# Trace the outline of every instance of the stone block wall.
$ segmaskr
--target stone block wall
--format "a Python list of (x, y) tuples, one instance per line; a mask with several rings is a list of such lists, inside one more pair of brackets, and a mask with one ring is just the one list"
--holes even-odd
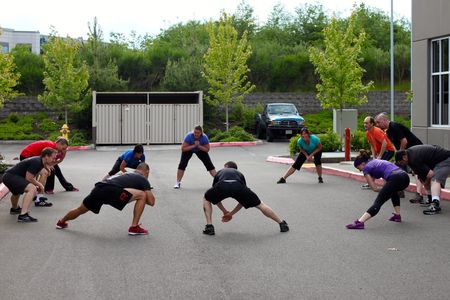
[(14, 113), (21, 115), (32, 114), (40, 112), (44, 112), (48, 113), (51, 117), (56, 117), (56, 113), (46, 108), (42, 103), (37, 100), (37, 97), (26, 96), (22, 96), (14, 99), (10, 101), (5, 102), (4, 107), (0, 111), (0, 118), (5, 118), (9, 116), (9, 114)]

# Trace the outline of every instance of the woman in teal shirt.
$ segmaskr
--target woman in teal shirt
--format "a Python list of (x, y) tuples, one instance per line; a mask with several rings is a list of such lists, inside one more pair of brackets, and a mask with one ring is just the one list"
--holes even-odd
[(322, 146), (320, 140), (317, 136), (312, 134), (305, 126), (301, 131), (301, 137), (297, 143), (297, 147), (300, 153), (294, 163), (286, 172), (277, 182), (278, 184), (285, 183), (287, 178), (295, 172), (295, 170), (300, 170), (301, 167), (306, 160), (310, 161), (313, 160), (315, 165), (318, 176), (318, 182), (323, 184), (322, 173), (321, 159), (322, 155)]

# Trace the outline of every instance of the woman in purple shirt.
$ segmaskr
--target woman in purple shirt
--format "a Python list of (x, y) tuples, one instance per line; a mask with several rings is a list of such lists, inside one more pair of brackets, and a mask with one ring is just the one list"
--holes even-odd
[[(403, 191), (409, 184), (410, 180), (408, 174), (393, 163), (383, 160), (373, 159), (375, 160), (369, 160), (370, 156), (368, 152), (361, 150), (359, 156), (354, 160), (354, 165), (358, 170), (363, 171), (365, 177), (372, 190), (379, 193), (372, 206), (357, 220), (350, 224), (346, 225), (346, 228), (351, 229), (364, 229), (364, 223), (378, 213), (382, 205), (391, 198), (394, 209), (393, 215), (388, 221), (401, 222), (400, 209), (400, 198), (398, 194), (399, 191)], [(375, 184), (374, 179), (382, 178), (386, 181), (383, 187), (381, 189)]]

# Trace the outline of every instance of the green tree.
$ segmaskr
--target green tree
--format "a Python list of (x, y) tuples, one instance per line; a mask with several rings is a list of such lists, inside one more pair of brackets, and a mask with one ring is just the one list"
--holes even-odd
[(29, 95), (36, 95), (41, 94), (44, 88), (42, 82), (43, 80), (44, 64), (42, 56), (35, 54), (30, 51), (30, 47), (23, 45), (17, 45), (13, 50), (12, 48), (11, 55), (13, 56), (16, 67), (21, 76), (17, 88), (19, 92)]
[(250, 71), (247, 65), (247, 61), (251, 54), (251, 48), (247, 42), (247, 34), (245, 31), (239, 40), (237, 30), (232, 26), (232, 19), (223, 12), (217, 26), (211, 22), (209, 24), (210, 47), (204, 57), (205, 61), (203, 66), (204, 70), (202, 74), (209, 84), (208, 93), (206, 100), (214, 104), (224, 105), (226, 114), (226, 129), (229, 130), (228, 114), (229, 106), (241, 102), (244, 96), (252, 91), (256, 87), (248, 81), (247, 73)]
[(56, 32), (52, 32), (50, 36), (49, 41), (44, 47), (44, 52), (43, 56), (45, 65), (44, 78), (45, 92), (41, 95), (39, 95), (39, 99), (45, 106), (58, 111), (64, 112), (66, 125), (68, 122), (68, 112), (76, 112), (82, 110), (86, 105), (83, 101), (85, 94), (89, 92), (88, 87), (89, 73), (88, 68), (85, 62), (79, 60), (78, 50), (80, 46), (79, 42), (68, 37), (64, 39), (56, 36)]
[(13, 98), (20, 94), (14, 89), (19, 82), (20, 74), (16, 70), (12, 55), (3, 53), (0, 53), (0, 108), (4, 107), (4, 102)]
[[(333, 18), (329, 26), (324, 29), (324, 50), (314, 47), (310, 47), (310, 58), (315, 68), (315, 72), (320, 76), (320, 82), (316, 86), (318, 92), (317, 96), (323, 108), (332, 108), (339, 109), (342, 117), (342, 111), (345, 107), (355, 105), (360, 105), (367, 102), (367, 96), (365, 95), (369, 90), (373, 83), (363, 84), (362, 79), (365, 70), (361, 67), (359, 63), (361, 59), (361, 48), (365, 38), (364, 32), (360, 32), (357, 36), (355, 33), (355, 14), (352, 14), (345, 29), (340, 28), (339, 24), (337, 19)], [(342, 139), (342, 131), (340, 135)]]

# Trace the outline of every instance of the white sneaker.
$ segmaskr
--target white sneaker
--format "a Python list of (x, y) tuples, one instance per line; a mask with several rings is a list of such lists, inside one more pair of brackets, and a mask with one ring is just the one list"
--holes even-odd
[(176, 189), (180, 189), (181, 187), (181, 182), (177, 182), (174, 186), (173, 188)]
[(361, 189), (371, 189), (371, 188), (367, 182), (365, 185), (364, 183), (361, 187)]

